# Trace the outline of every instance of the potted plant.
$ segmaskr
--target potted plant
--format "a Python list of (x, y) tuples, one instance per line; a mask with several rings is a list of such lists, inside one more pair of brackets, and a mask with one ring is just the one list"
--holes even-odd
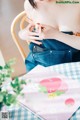
[[(25, 84), (26, 84), (25, 80), (19, 80), (19, 78), (18, 77), (14, 78), (15, 79), (10, 81), (11, 76), (12, 72), (14, 72), (12, 68), (12, 66), (15, 62), (15, 60), (13, 59), (11, 60), (3, 66), (0, 66), (0, 111), (3, 107), (4, 106), (11, 106), (13, 104), (17, 103), (17, 97), (20, 95), (22, 95), (21, 92), (23, 88), (22, 86)], [(9, 83), (10, 90), (7, 90), (6, 84), (7, 85), (6, 83)]]

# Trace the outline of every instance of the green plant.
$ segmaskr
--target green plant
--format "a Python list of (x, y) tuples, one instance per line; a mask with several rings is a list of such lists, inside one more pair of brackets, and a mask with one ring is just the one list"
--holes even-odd
[(0, 66), (0, 111), (3, 105), (9, 106), (17, 102), (17, 97), (20, 95), (22, 95), (21, 92), (23, 88), (21, 87), (25, 84), (26, 84), (25, 80), (19, 80), (19, 78), (17, 77), (12, 81), (10, 82), (10, 86), (12, 91), (8, 91), (7, 89), (2, 89), (5, 88), (6, 88), (4, 82), (7, 82), (5, 81), (9, 79), (7, 78), (11, 78), (12, 72), (14, 72), (13, 68), (12, 70), (12, 66), (15, 62), (15, 59), (13, 59), (11, 60), (3, 66)]
[(6, 82), (6, 79), (10, 78), (12, 73), (14, 72), (14, 71), (11, 66), (14, 64), (15, 64), (15, 59), (12, 59), (8, 61), (4, 66), (0, 66), (0, 88), (1, 86), (2, 85), (5, 80)]

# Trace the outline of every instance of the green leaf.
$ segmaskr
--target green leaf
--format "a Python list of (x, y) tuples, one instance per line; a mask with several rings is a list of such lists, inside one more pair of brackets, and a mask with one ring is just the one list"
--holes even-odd
[(48, 93), (47, 88), (43, 86), (40, 85), (39, 88), (40, 92)]
[(6, 91), (2, 91), (3, 96), (4, 96), (9, 93)]
[(66, 93), (63, 91), (56, 91), (56, 94), (59, 95)]
[(8, 101), (9, 103), (13, 103), (15, 101), (16, 97), (15, 95), (9, 94), (8, 95)]
[(19, 85), (14, 91), (17, 93), (15, 94), (21, 94), (19, 93), (23, 90), (22, 89)]
[(12, 81), (11, 84), (11, 86), (14, 88), (16, 88), (16, 83), (15, 85)]
[(2, 75), (3, 80), (6, 76), (6, 74), (2, 74)]
[(8, 95), (4, 96), (4, 101), (3, 102), (8, 106), (9, 106), (15, 102), (16, 98), (16, 96), (11, 94), (6, 94)]
[(20, 85), (18, 77), (17, 77), (11, 82), (11, 86), (14, 88), (18, 87)]
[(2, 102), (4, 97), (2, 93), (0, 91), (0, 104)]
[(26, 81), (22, 80), (21, 79), (20, 84), (25, 84), (26, 86)]
[(4, 69), (10, 69), (10, 66), (7, 64), (5, 64)]
[(19, 86), (17, 90), (20, 92), (22, 90), (21, 86), (20, 88)]
[(19, 85), (19, 78), (17, 76), (14, 80), (14, 82), (16, 86)]
[(11, 75), (7, 74), (6, 77), (9, 78), (10, 76)]
[(4, 80), (2, 79), (0, 79), (0, 84), (1, 86)]
[(0, 70), (4, 69), (2, 68), (4, 67), (0, 66)]

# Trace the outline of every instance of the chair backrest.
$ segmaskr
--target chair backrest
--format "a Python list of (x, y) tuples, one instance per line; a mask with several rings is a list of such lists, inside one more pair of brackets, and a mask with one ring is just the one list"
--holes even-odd
[[(25, 11), (22, 12), (15, 17), (11, 25), (11, 34), (14, 41), (17, 46), (20, 53), (23, 59), (24, 62), (26, 57), (26, 52), (25, 51), (20, 43), (20, 40), (18, 36), (18, 33), (16, 33), (16, 28), (18, 23), (20, 27), (20, 29), (24, 29), (25, 27), (25, 22), (28, 23), (27, 17)], [(26, 41), (26, 43), (27, 43), (27, 42)], [(28, 48), (27, 47), (27, 49), (28, 49)]]

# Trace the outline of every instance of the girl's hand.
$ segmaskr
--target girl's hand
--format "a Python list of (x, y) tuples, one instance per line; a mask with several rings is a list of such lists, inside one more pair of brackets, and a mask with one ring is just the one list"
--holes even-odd
[(55, 39), (56, 36), (59, 32), (59, 30), (51, 26), (41, 24), (41, 29), (42, 31), (39, 36), (40, 37), (43, 39)]
[[(29, 24), (25, 29), (20, 31), (19, 33), (19, 37), (23, 40), (26, 40), (29, 44), (31, 42), (35, 43), (39, 45), (43, 43), (40, 42), (36, 40), (41, 40), (41, 38), (39, 36), (39, 32), (37, 32), (33, 31), (35, 27), (35, 25), (33, 24)], [(40, 28), (39, 29), (40, 31)]]

